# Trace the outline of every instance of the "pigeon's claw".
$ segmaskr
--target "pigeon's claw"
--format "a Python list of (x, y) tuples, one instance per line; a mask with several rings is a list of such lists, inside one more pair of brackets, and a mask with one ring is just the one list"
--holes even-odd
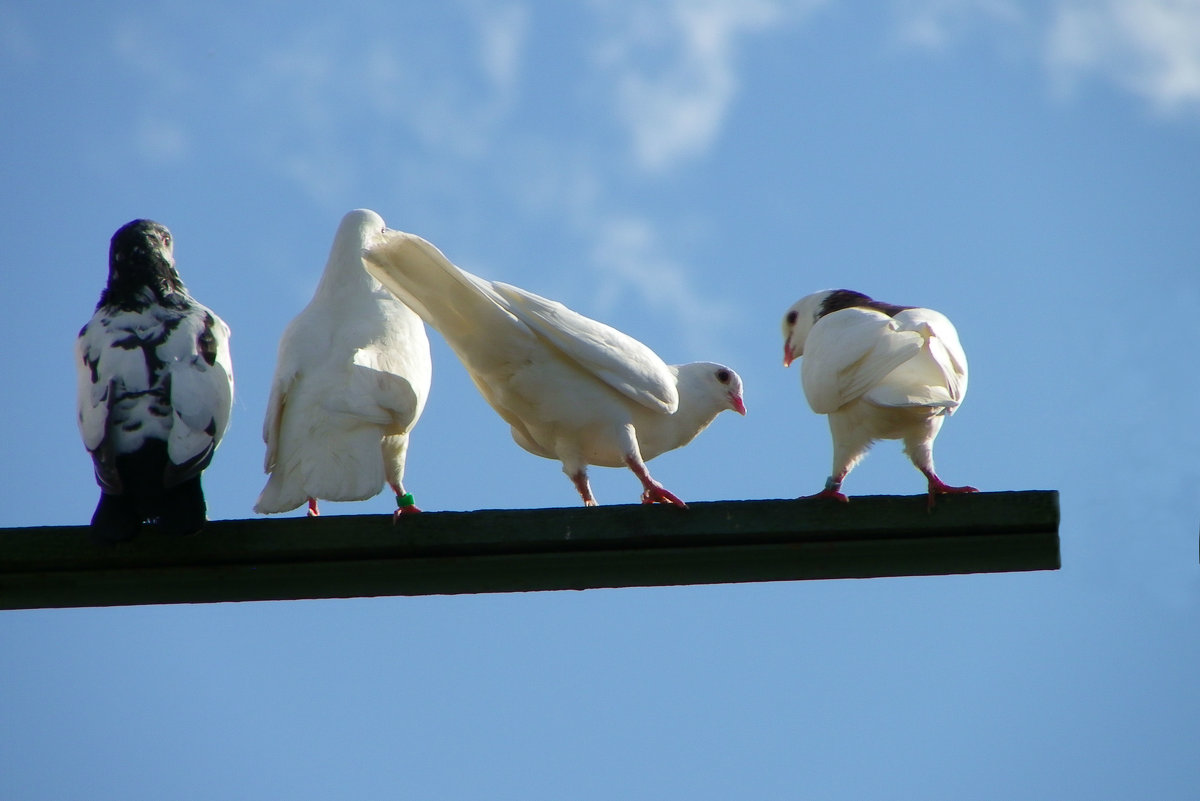
[(848, 503), (848, 497), (836, 489), (826, 488), (820, 492), (812, 495), (804, 496), (800, 496), (804, 499), (811, 499), (822, 498), (831, 499), (843, 503)]
[(393, 525), (399, 522), (402, 516), (419, 513), (423, 511), (414, 504), (410, 505), (399, 507), (393, 512)]
[(950, 486), (946, 484), (932, 472), (927, 473), (928, 483), (928, 509), (934, 509), (936, 501), (936, 496), (940, 494), (956, 494), (975, 493), (980, 491), (972, 486)]
[(825, 498), (835, 500), (842, 503), (848, 503), (848, 497), (840, 492), (840, 488), (847, 472), (842, 472), (837, 475), (828, 477), (824, 488), (821, 492), (808, 496), (800, 496), (803, 498)]
[(688, 508), (685, 502), (656, 482), (651, 485), (647, 486), (642, 495), (641, 500), (643, 504), (664, 503), (668, 503), (684, 509)]
[(688, 508), (685, 502), (667, 490), (658, 482), (651, 477), (644, 463), (639, 456), (631, 454), (626, 456), (625, 461), (628, 467), (632, 470), (644, 487), (644, 491), (641, 499), (643, 504), (662, 503), (669, 503), (681, 508)]

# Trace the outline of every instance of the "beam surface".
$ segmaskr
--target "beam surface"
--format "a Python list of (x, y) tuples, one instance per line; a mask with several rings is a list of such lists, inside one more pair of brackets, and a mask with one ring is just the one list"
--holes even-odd
[(664, 506), (620, 506), (420, 513), (393, 524), (389, 515), (266, 518), (209, 522), (201, 533), (187, 538), (166, 538), (149, 529), (131, 542), (105, 546), (92, 543), (86, 526), (0, 529), (0, 609), (13, 609), (502, 592), (1046, 570), (1060, 568), (1058, 492), (1052, 490), (942, 496), (930, 512), (924, 496), (858, 496), (847, 505), (823, 499), (700, 502), (685, 510)]

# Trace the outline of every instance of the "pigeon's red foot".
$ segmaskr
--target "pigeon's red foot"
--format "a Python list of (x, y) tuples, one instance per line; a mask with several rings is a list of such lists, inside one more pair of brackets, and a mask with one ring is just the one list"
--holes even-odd
[(307, 517), (316, 517), (320, 516), (317, 499), (315, 498), (308, 498), (308, 504)]
[(801, 496), (805, 499), (813, 499), (822, 498), (831, 499), (843, 503), (848, 503), (848, 496), (835, 489), (825, 488), (821, 492), (807, 496)]
[(685, 502), (660, 485), (654, 484), (647, 486), (641, 497), (642, 504), (664, 503), (668, 503), (684, 509), (688, 508)]
[(405, 515), (410, 515), (420, 513), (422, 510), (418, 508), (415, 504), (409, 504), (409, 505), (398, 507), (393, 513), (393, 524), (399, 522), (400, 518)]
[(942, 481), (935, 475), (930, 475), (928, 487), (928, 509), (934, 509), (936, 502), (936, 496), (940, 494), (958, 494), (973, 493), (980, 492), (977, 488), (970, 486), (949, 486)]

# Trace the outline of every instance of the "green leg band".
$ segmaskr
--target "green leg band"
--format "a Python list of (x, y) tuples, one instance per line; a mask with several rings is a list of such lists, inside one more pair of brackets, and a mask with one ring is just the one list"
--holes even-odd
[(397, 508), (401, 508), (415, 505), (415, 501), (414, 496), (410, 493), (406, 493), (402, 495), (396, 495)]

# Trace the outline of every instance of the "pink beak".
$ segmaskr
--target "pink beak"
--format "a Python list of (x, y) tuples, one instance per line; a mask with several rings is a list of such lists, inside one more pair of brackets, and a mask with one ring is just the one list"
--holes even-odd
[(744, 416), (746, 415), (746, 408), (742, 396), (730, 393), (730, 403), (733, 410)]
[(783, 362), (785, 367), (789, 367), (796, 357), (793, 349), (791, 346), (790, 342), (784, 342), (784, 357)]

